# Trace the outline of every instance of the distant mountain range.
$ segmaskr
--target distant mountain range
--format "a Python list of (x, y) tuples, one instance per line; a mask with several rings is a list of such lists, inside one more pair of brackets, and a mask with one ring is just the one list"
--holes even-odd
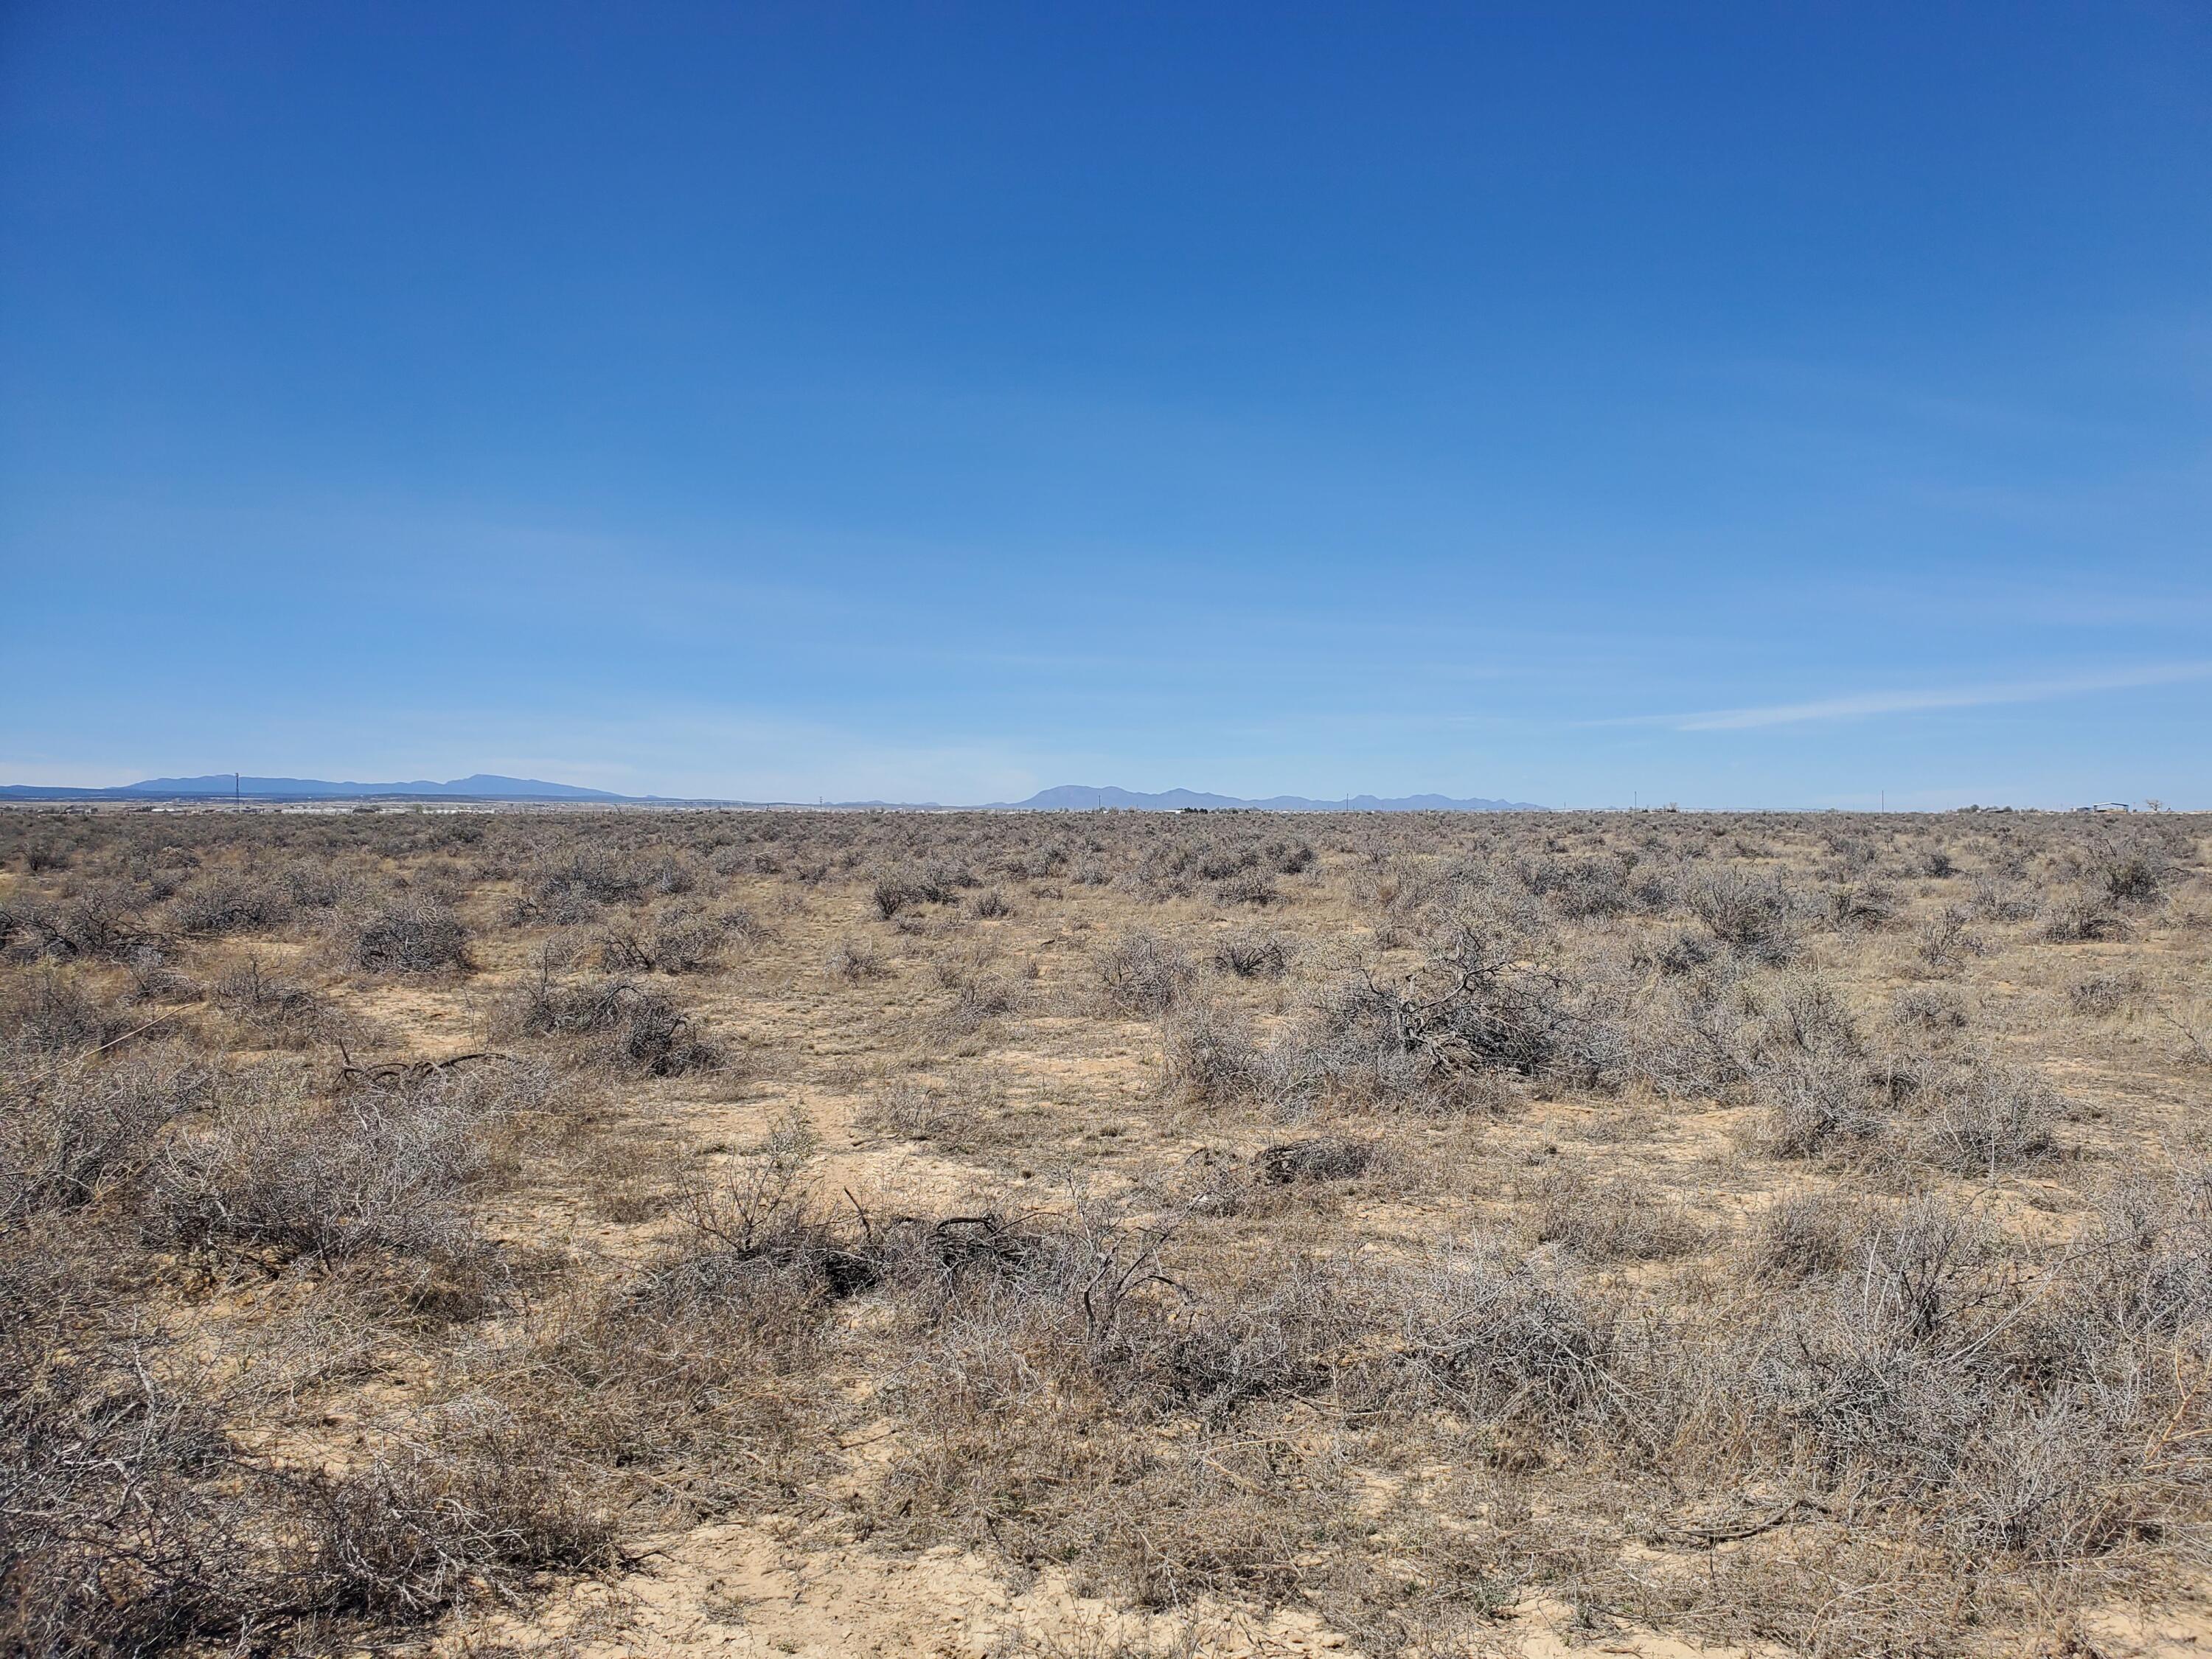
[(1432, 793), (1384, 799), (1367, 793), (1335, 800), (1285, 795), (1261, 799), (1243, 799), (1182, 789), (1154, 793), (1132, 792), (1117, 787), (1066, 785), (1043, 790), (1023, 801), (993, 805), (1003, 810), (1078, 811), (1107, 808), (1130, 810), (1245, 810), (1284, 812), (1324, 811), (1480, 811), (1541, 810), (1527, 803), (1479, 798), (1459, 799)]
[[(183, 778), (159, 778), (104, 788), (0, 785), (0, 800), (223, 800), (235, 798), (260, 803), (382, 799), (604, 804), (675, 804), (670, 798), (629, 796), (567, 784), (480, 774), (456, 780), (373, 783), (217, 775)], [(1022, 801), (992, 803), (978, 811), (1189, 810), (1276, 811), (1478, 811), (1541, 810), (1526, 803), (1477, 798), (1457, 799), (1433, 794), (1385, 799), (1364, 794), (1334, 801), (1288, 795), (1251, 800), (1182, 789), (1148, 794), (1113, 787), (1064, 785), (1042, 791)], [(828, 802), (845, 809), (945, 810), (934, 803)], [(702, 805), (801, 805), (801, 803), (689, 802)]]
[(228, 774), (184, 778), (157, 778), (101, 789), (17, 785), (0, 786), (0, 798), (70, 799), (234, 799), (298, 801), (396, 797), (512, 801), (535, 800), (618, 802), (632, 799), (609, 792), (540, 781), (481, 774), (443, 782), (427, 781), (377, 783), (246, 776), (239, 779)]

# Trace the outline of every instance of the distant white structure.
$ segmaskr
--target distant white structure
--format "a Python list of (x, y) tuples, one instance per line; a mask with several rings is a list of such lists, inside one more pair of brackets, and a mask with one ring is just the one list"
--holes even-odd
[(2134, 809), (2130, 804), (2124, 802), (2106, 802), (2094, 804), (2086, 810), (2095, 811), (2108, 811), (2131, 812)]

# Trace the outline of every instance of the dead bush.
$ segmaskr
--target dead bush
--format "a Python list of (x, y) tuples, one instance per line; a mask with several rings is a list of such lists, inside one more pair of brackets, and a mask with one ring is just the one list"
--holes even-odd
[(1442, 1098), (1461, 1094), (1466, 1079), (1490, 1073), (1604, 1087), (1626, 1069), (1618, 1034), (1576, 1006), (1567, 978), (1559, 969), (1528, 960), (1517, 942), (1478, 921), (1462, 917), (1448, 925), (1417, 973), (1391, 982), (1364, 971), (1324, 998), (1311, 1010), (1299, 1040), (1297, 1066), (1329, 1084), (1376, 1095), (1428, 1091)]
[(2141, 999), (2144, 988), (2138, 975), (2109, 973), (2093, 975), (2070, 986), (2067, 993), (2068, 1005), (2074, 1013), (2092, 1018), (2112, 1018), (2129, 1009)]
[[(325, 1268), (372, 1255), (400, 1265), (404, 1283), (398, 1291), (428, 1311), (477, 1311), (495, 1291), (494, 1253), (483, 1242), (465, 1200), (496, 1172), (490, 1131), (522, 1113), (543, 1109), (551, 1076), (543, 1066), (489, 1065), (463, 1073), (434, 1073), (387, 1086), (359, 1087), (319, 1107), (275, 1078), (261, 1078), (204, 1127), (172, 1139), (152, 1171), (146, 1222), (149, 1237), (170, 1246), (250, 1248), (286, 1259), (311, 1258)], [(432, 1269), (427, 1277), (404, 1270), (410, 1260)]]
[(424, 895), (405, 895), (341, 924), (340, 936), (347, 956), (353, 966), (369, 973), (423, 974), (467, 969), (470, 966), (467, 929), (450, 905)]
[(76, 976), (49, 969), (0, 987), (0, 1036), (14, 1044), (54, 1052), (97, 1053), (128, 1040), (132, 1034), (166, 1028), (166, 1018), (150, 1022), (137, 1011), (122, 1009), (93, 996)]
[(1775, 965), (1788, 961), (1797, 949), (1796, 918), (1798, 905), (1793, 895), (1778, 878), (1756, 878), (1736, 871), (1711, 871), (1689, 885), (1684, 896), (1689, 910), (1723, 945), (1752, 960)]
[(10, 906), (9, 922), (16, 952), (63, 958), (122, 963), (147, 948), (160, 948), (161, 935), (145, 921), (140, 894), (127, 885), (111, 881), (91, 884), (71, 898), (52, 905), (30, 902)]
[(1226, 937), (1217, 945), (1211, 958), (1216, 969), (1240, 978), (1279, 980), (1289, 971), (1291, 944), (1282, 936), (1239, 933)]
[(213, 1000), (256, 1036), (273, 1047), (298, 1048), (308, 1046), (324, 1033), (329, 1016), (322, 1000), (303, 984), (268, 972), (255, 957), (222, 974), (213, 987)]
[(951, 1006), (939, 1011), (932, 1019), (932, 1029), (941, 1036), (954, 1040), (973, 1036), (992, 1023), (1017, 1011), (1023, 1000), (1023, 989), (1017, 981), (999, 974), (979, 973), (958, 978)]
[(872, 884), (871, 897), (879, 919), (886, 921), (893, 919), (916, 900), (918, 896), (911, 883), (901, 877), (885, 875), (878, 877)]
[(2063, 1109), (2055, 1091), (2039, 1076), (1988, 1063), (1971, 1066), (1935, 1092), (1935, 1098), (1924, 1107), (1930, 1158), (1939, 1166), (1954, 1174), (1986, 1178), (2050, 1155), (2055, 1151), (2054, 1129)]
[(1281, 1143), (1265, 1147), (1252, 1159), (1252, 1174), (1256, 1182), (1279, 1186), (1351, 1180), (1366, 1172), (1375, 1161), (1377, 1146), (1371, 1141), (1331, 1137)]
[[(230, 1445), (214, 1391), (159, 1381), (144, 1350), (89, 1330), (11, 1321), (0, 1370), (0, 1647), (26, 1656), (119, 1656), (185, 1650), (197, 1641), (225, 1642), (267, 1634), (286, 1609), (285, 1562), (264, 1534), (273, 1485)], [(31, 1340), (40, 1333), (66, 1339), (37, 1349)]]
[(1179, 1006), (1163, 1024), (1163, 1085), (1170, 1092), (1194, 1103), (1218, 1103), (1264, 1097), (1271, 1081), (1264, 1054), (1246, 1024), (1208, 1000), (1194, 1000)]
[(536, 1574), (555, 1568), (588, 1572), (616, 1560), (614, 1523), (581, 1473), (556, 1460), (545, 1439), (481, 1398), (441, 1412), (428, 1438), (386, 1451), (358, 1472), (315, 1483), (308, 1493), (307, 1594), (318, 1612), (413, 1624), (486, 1594), (515, 1597)]
[(2115, 908), (2107, 893), (2077, 889), (2052, 899), (2041, 911), (2040, 932), (2045, 939), (2057, 943), (2098, 942), (2124, 937), (2130, 930), (2126, 921)]
[(1399, 1362), (1425, 1394), (1479, 1421), (1509, 1424), (1525, 1420), (1547, 1434), (1569, 1435), (1613, 1420), (1633, 1403), (1627, 1387), (1616, 1374), (1620, 1349), (1618, 1323), (1613, 1313), (1583, 1291), (1571, 1273), (1536, 1259), (1510, 1265), (1491, 1248), (1474, 1247), (1443, 1255), (1395, 1291), (1403, 1306)]
[(1969, 1022), (1967, 1013), (1956, 994), (1942, 988), (1923, 986), (1902, 988), (1891, 997), (1890, 1021), (1901, 1030), (1925, 1032), (1945, 1032), (1964, 1029)]
[(176, 926), (187, 933), (210, 935), (264, 931), (288, 921), (295, 908), (289, 892), (276, 881), (237, 872), (218, 871), (206, 873), (190, 884), (172, 902), (169, 913)]
[(1988, 943), (1968, 928), (1969, 913), (1962, 905), (1946, 905), (1936, 916), (1921, 925), (1916, 941), (1916, 954), (1929, 968), (1941, 971), (1955, 970), (1970, 959), (1987, 953)]
[(853, 983), (884, 977), (890, 971), (881, 955), (864, 941), (848, 938), (832, 948), (825, 962), (825, 969), (830, 977)]
[(642, 923), (620, 922), (604, 927), (598, 938), (598, 952), (601, 968), (613, 974), (659, 973), (674, 975), (708, 972), (723, 966), (731, 940), (757, 935), (757, 924), (744, 911), (715, 916), (693, 908), (681, 906), (656, 913)]
[(1665, 1199), (1641, 1177), (1626, 1176), (1601, 1179), (1581, 1170), (1555, 1164), (1530, 1186), (1530, 1233), (1534, 1243), (1559, 1243), (1593, 1261), (1654, 1261), (1680, 1257), (1702, 1246), (1705, 1233), (1680, 1203)]
[(1870, 881), (1844, 881), (1830, 887), (1824, 896), (1823, 913), (1828, 927), (1838, 932), (1879, 930), (1889, 925), (1899, 915), (1899, 902), (1895, 890), (1882, 882)]
[(1240, 904), (1262, 908), (1282, 902), (1282, 892), (1270, 874), (1256, 870), (1233, 875), (1216, 884), (1214, 890), (1216, 902), (1225, 905)]
[(1757, 1067), (1751, 1080), (1753, 1099), (1765, 1109), (1765, 1146), (1774, 1156), (1789, 1158), (1812, 1158), (1843, 1146), (1865, 1146), (1887, 1134), (1892, 1123), (1887, 1103), (1873, 1088), (1863, 1060), (1850, 1051), (1830, 1050), (1796, 1055)]
[(680, 1005), (666, 993), (621, 977), (580, 983), (558, 981), (543, 969), (502, 1013), (501, 1026), (519, 1036), (566, 1039), (583, 1061), (613, 1070), (665, 1078), (720, 1067), (726, 1059), (720, 1046), (699, 1030)]
[(1180, 948), (1152, 933), (1139, 930), (1127, 933), (1098, 954), (1096, 969), (1104, 1003), (1110, 1010), (1123, 1014), (1158, 1017), (1177, 1007), (1186, 998), (1197, 974), (1194, 963)]
[(1863, 1227), (1860, 1208), (1838, 1194), (1826, 1192), (1796, 1191), (1783, 1194), (1762, 1211), (1750, 1231), (1747, 1255), (1753, 1273), (1764, 1278), (1797, 1282), (1842, 1272), (1853, 1260)]
[(106, 1064), (63, 1059), (33, 1049), (0, 1047), (0, 1231), (22, 1224), (42, 1211), (85, 1206), (116, 1184), (134, 1181), (155, 1157), (163, 1131), (174, 1121), (204, 1107), (211, 1097), (214, 1077), (204, 1064), (177, 1055), (125, 1060)]

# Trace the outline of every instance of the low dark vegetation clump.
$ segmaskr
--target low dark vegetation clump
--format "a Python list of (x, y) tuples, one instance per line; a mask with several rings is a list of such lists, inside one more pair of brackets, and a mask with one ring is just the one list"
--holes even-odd
[(334, 1025), (334, 1014), (324, 999), (304, 984), (271, 971), (256, 957), (223, 973), (211, 989), (215, 1005), (237, 1019), (255, 1038), (273, 1047), (305, 1048), (321, 1039)]
[(340, 938), (350, 965), (369, 973), (416, 975), (464, 970), (470, 967), (467, 929), (452, 906), (431, 896), (408, 894), (340, 923)]
[(1224, 938), (1215, 948), (1212, 958), (1215, 968), (1240, 978), (1279, 980), (1289, 972), (1292, 946), (1281, 936), (1241, 933)]
[(565, 983), (542, 971), (505, 1012), (505, 1027), (519, 1036), (565, 1039), (585, 1062), (614, 1070), (666, 1078), (720, 1066), (726, 1060), (724, 1048), (698, 1029), (680, 1004), (666, 992), (619, 977)]
[(732, 951), (755, 946), (766, 932), (750, 914), (741, 909), (713, 914), (681, 903), (643, 918), (608, 924), (599, 933), (597, 949), (600, 966), (612, 975), (659, 973), (674, 975), (709, 972), (723, 966)]
[(185, 888), (171, 902), (170, 915), (178, 930), (192, 934), (216, 935), (270, 930), (289, 921), (296, 907), (291, 893), (277, 881), (228, 870), (206, 872)]
[(116, 1187), (133, 1184), (158, 1156), (169, 1126), (206, 1108), (215, 1094), (216, 1075), (204, 1061), (177, 1049), (130, 1055), (105, 1064), (19, 1042), (0, 1044), (0, 1232), (26, 1224), (42, 1212), (86, 1206)]
[(1123, 1014), (1158, 1017), (1174, 1010), (1188, 998), (1196, 978), (1196, 966), (1183, 950), (1152, 933), (1140, 930), (1129, 933), (1101, 951), (1097, 959), (1097, 978), (1103, 1001), (1110, 1010)]

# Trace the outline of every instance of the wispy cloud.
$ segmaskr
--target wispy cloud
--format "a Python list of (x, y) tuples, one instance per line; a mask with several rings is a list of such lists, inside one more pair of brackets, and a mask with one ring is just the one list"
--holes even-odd
[(2212, 679), (2212, 661), (2159, 665), (2063, 678), (1990, 683), (1972, 686), (1863, 692), (1803, 702), (1671, 714), (1633, 716), (1608, 724), (1662, 725), (1682, 732), (1747, 730), (1809, 722), (1855, 719), (1881, 715), (2040, 702), (2087, 694)]

